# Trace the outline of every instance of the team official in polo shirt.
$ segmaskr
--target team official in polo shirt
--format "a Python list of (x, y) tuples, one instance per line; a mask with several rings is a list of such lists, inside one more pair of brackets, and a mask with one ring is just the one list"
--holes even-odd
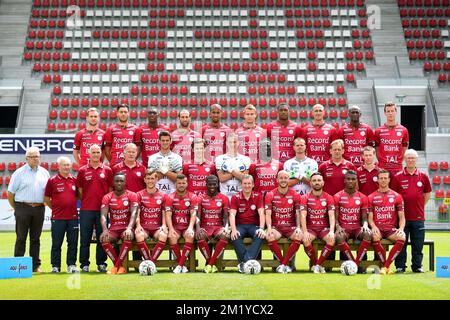
[(94, 144), (89, 149), (89, 164), (81, 167), (78, 172), (76, 183), (81, 203), (79, 219), (80, 227), (80, 252), (79, 257), (81, 270), (84, 272), (89, 272), (90, 244), (94, 227), (97, 235), (96, 258), (97, 272), (106, 272), (106, 261), (107, 257), (101, 246), (99, 235), (103, 232), (100, 220), (100, 215), (101, 203), (103, 196), (112, 191), (113, 181), (113, 173), (111, 168), (104, 164), (101, 160), (102, 151), (100, 145)]
[[(430, 199), (432, 190), (429, 178), (424, 172), (418, 170), (416, 166), (418, 158), (417, 152), (413, 149), (410, 149), (405, 152), (405, 156), (406, 167), (394, 176), (392, 184), (392, 189), (397, 192), (403, 197), (406, 223), (404, 229), (406, 241), (410, 238), (412, 253), (412, 263), (411, 268), (413, 272), (419, 273), (423, 273), (422, 263), (423, 255), (422, 250), (425, 237), (425, 228), (424, 224), (425, 216), (425, 206)], [(407, 256), (406, 247), (405, 245), (395, 261), (396, 268), (397, 273), (403, 273), (406, 269), (406, 264)]]
[(126, 178), (126, 183), (125, 187), (126, 189), (135, 193), (141, 190), (145, 189), (144, 179), (146, 168), (143, 164), (141, 164), (136, 160), (138, 155), (138, 147), (133, 143), (129, 143), (124, 146), (124, 160), (116, 165), (112, 169), (114, 174), (120, 172), (124, 174)]
[(29, 254), (32, 258), (33, 262), (33, 272), (42, 272), (40, 267), (41, 263), (40, 256), (40, 237), (42, 230), (44, 219), (45, 210), (44, 203), (44, 195), (45, 187), (50, 176), (47, 170), (40, 166), (40, 153), (37, 147), (31, 147), (26, 150), (26, 159), (27, 163), (12, 174), (8, 190), (8, 199), (9, 203), (14, 210), (16, 225), (16, 239), (14, 253), (15, 258), (24, 256), (26, 248), (26, 241), (28, 233), (30, 233), (30, 245)]
[(66, 260), (68, 273), (75, 273), (79, 271), (76, 266), (77, 251), (78, 243), (78, 221), (77, 200), (76, 179), (70, 174), (71, 162), (68, 157), (60, 157), (57, 159), (58, 167), (58, 174), (48, 180), (45, 191), (45, 204), (52, 210), (51, 223), (51, 234), (52, 240), (51, 255), (52, 273), (59, 273), (61, 270), (61, 248), (66, 234), (67, 239), (67, 256)]

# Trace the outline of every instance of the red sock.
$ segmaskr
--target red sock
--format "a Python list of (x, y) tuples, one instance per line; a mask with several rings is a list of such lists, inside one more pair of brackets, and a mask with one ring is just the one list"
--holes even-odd
[(217, 259), (223, 252), (228, 243), (228, 240), (224, 239), (220, 239), (216, 246), (213, 254), (211, 258), (209, 259), (208, 264), (210, 265), (214, 265)]
[(308, 246), (304, 246), (304, 250), (307, 255), (311, 261), (313, 265), (316, 265), (317, 260), (316, 253), (314, 248), (311, 244)]
[(210, 249), (206, 241), (207, 240), (198, 240), (197, 243), (200, 250), (200, 251), (207, 261), (210, 259), (211, 255)]
[(104, 251), (111, 260), (113, 260), (112, 261), (114, 265), (117, 260), (117, 256), (115, 251), (113, 247), (110, 242), (104, 242), (106, 243), (102, 243), (101, 245)]
[(394, 245), (392, 249), (390, 251), (388, 258), (385, 263), (385, 267), (387, 268), (391, 265), (392, 261), (396, 259), (396, 258), (401, 251), (405, 243), (405, 241), (401, 240), (397, 240)]
[(333, 251), (334, 246), (330, 245), (327, 244), (323, 249), (318, 261), (317, 262), (318, 265), (321, 265), (328, 257)]
[(175, 245), (170, 245), (170, 249), (174, 255), (177, 262), (178, 262), (181, 256), (181, 254), (180, 249), (178, 244), (173, 244)]
[(298, 250), (300, 246), (301, 242), (297, 240), (293, 240), (293, 241), (289, 247), (287, 253), (286, 252), (284, 259), (283, 257), (282, 263), (283, 265), (287, 265), (292, 258), (296, 253)]
[(277, 242), (278, 241), (270, 241), (269, 240), (268, 245), (270, 249), (278, 260), (281, 262), (283, 260), (283, 256), (280, 248)]
[(119, 256), (115, 264), (115, 267), (119, 268), (121, 266), (127, 255), (132, 246), (132, 241), (126, 240), (124, 240), (120, 251)]
[(366, 254), (368, 249), (370, 246), (370, 241), (364, 240), (362, 240), (359, 249), (357, 253), (357, 256), (355, 260), (355, 262), (359, 267), (363, 258)]
[(163, 251), (165, 246), (165, 242), (161, 241), (158, 241), (156, 245), (154, 247), (151, 254), (150, 260), (154, 262), (156, 262), (156, 261)]
[(187, 259), (193, 247), (193, 243), (185, 243), (184, 247), (183, 248), (182, 254), (178, 263), (179, 265), (184, 266)]
[(342, 242), (344, 243), (339, 244), (340, 250), (349, 260), (355, 261), (355, 258), (353, 256), (349, 246), (347, 242)]
[(379, 258), (383, 265), (386, 261), (386, 253), (380, 241), (376, 241), (372, 243), (372, 246), (376, 254)]
[(137, 246), (141, 254), (145, 261), (146, 260), (150, 260), (150, 253), (147, 244), (146, 245), (145, 241), (141, 241), (143, 242), (137, 242)]

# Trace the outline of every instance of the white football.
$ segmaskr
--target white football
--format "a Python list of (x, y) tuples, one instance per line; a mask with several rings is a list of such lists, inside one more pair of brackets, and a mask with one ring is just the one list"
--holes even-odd
[(259, 274), (261, 271), (261, 267), (260, 263), (256, 260), (248, 260), (244, 265), (244, 272), (249, 275), (252, 274)]
[(358, 267), (354, 261), (348, 260), (343, 262), (340, 268), (341, 273), (345, 275), (353, 275), (357, 274), (358, 270)]
[(145, 260), (141, 262), (139, 266), (139, 271), (140, 275), (145, 276), (149, 276), (154, 275), (157, 271), (155, 264), (151, 261), (149, 260)]

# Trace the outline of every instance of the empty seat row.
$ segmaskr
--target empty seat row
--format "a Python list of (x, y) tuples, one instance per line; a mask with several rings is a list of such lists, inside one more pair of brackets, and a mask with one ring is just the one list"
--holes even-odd
[(431, 161), (429, 164), (429, 170), (434, 171), (438, 170), (438, 169), (443, 171), (447, 171), (449, 169), (449, 165), (448, 161), (440, 161), (439, 163), (436, 161)]
[(402, 21), (402, 25), (404, 28), (415, 27), (423, 27), (421, 28), (429, 27), (433, 28), (437, 27), (444, 28), (446, 27), (448, 23), (446, 19), (440, 19), (438, 20), (434, 19), (426, 20), (428, 19), (423, 19), (417, 20), (419, 19), (413, 19), (409, 20), (407, 19), (403, 19)]
[(450, 9), (443, 9), (445, 8), (439, 9), (422, 9), (424, 8), (418, 9), (413, 8), (409, 9), (401, 9), (400, 11), (400, 15), (402, 18), (407, 16), (412, 17), (442, 17), (447, 16), (445, 17), (450, 17)]

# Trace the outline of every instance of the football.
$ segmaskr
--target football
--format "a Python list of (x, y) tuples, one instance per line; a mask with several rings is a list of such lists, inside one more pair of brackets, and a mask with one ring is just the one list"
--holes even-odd
[(145, 260), (141, 262), (139, 266), (139, 271), (140, 275), (145, 276), (149, 276), (154, 275), (157, 271), (155, 264), (151, 261), (149, 260)]
[(353, 275), (357, 274), (358, 270), (356, 263), (350, 260), (343, 262), (340, 268), (341, 273), (345, 275)]
[(261, 271), (261, 267), (260, 263), (256, 260), (248, 260), (244, 265), (244, 270), (245, 274), (259, 274)]

